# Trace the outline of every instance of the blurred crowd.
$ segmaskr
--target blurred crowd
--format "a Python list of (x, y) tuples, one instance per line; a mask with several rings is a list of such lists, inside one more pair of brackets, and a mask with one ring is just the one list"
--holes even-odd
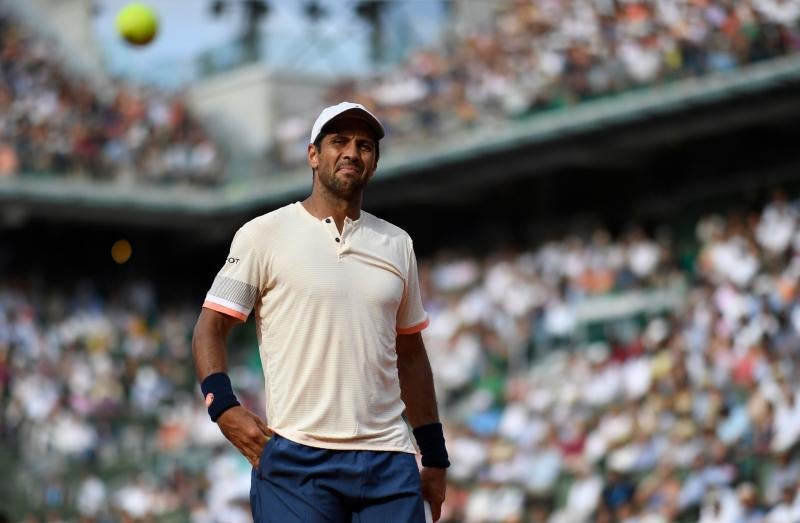
[(392, 133), (412, 133), (421, 128), (434, 132), (454, 126), (486, 125), (493, 120), (520, 117), (538, 108), (558, 106), (640, 86), (722, 70), (800, 50), (800, 4), (793, 0), (519, 0), (500, 4), (496, 16), (484, 31), (457, 36), (446, 50), (426, 50), (413, 54), (403, 66), (351, 94), (375, 106), (386, 118)]
[[(800, 205), (779, 192), (760, 212), (705, 216), (695, 226), (696, 257), (679, 260), (674, 237), (657, 229), (653, 235), (635, 227), (615, 237), (603, 228), (519, 250), (499, 249), (482, 257), (445, 251), (420, 262), (420, 276), (431, 324), (424, 334), (434, 371), (453, 464), (443, 522), (654, 523), (695, 520), (704, 523), (783, 523), (800, 521), (800, 224)], [(203, 409), (191, 361), (190, 338), (199, 303), (164, 304), (151, 281), (130, 281), (108, 290), (96, 281), (57, 290), (49, 280), (0, 281), (0, 464), (15, 468), (14, 487), (34, 507), (23, 522), (147, 522), (172, 516), (196, 523), (249, 522), (249, 465), (222, 437)], [(502, 4), (485, 31), (456, 36), (444, 49), (419, 51), (399, 68), (364, 85), (340, 84), (331, 97), (361, 100), (376, 111), (396, 136), (429, 135), (497, 122), (631, 88), (729, 69), (800, 50), (800, 2), (794, 0), (518, 0)], [(212, 184), (222, 179), (221, 152), (191, 117), (181, 99), (120, 85), (108, 100), (63, 71), (51, 43), (34, 37), (0, 11), (0, 175), (68, 173), (94, 179)], [(263, 383), (253, 336), (243, 335), (233, 343), (232, 379), (243, 402), (258, 412), (263, 408)], [(293, 125), (302, 141), (309, 125)]]
[[(800, 239), (799, 206), (778, 193), (760, 214), (709, 216), (697, 222), (696, 233), (699, 251), (690, 268), (682, 268), (668, 242), (639, 237), (611, 243), (601, 231), (585, 243), (575, 240), (546, 245), (534, 251), (481, 260), (461, 258), (427, 267), (427, 305), (433, 319), (426, 336), (446, 412), (453, 485), (446, 503), (445, 521), (582, 523), (587, 522), (663, 523), (677, 521), (709, 523), (800, 522), (800, 349)], [(684, 301), (661, 312), (613, 318), (614, 301), (654, 285), (673, 285), (678, 274), (687, 282)], [(598, 304), (610, 313), (599, 334), (583, 328), (576, 311), (597, 292), (612, 293)], [(541, 349), (528, 360), (532, 341)]]
[(62, 63), (63, 59), (55, 43), (39, 37), (0, 8), (0, 178), (24, 174), (42, 175), (65, 174), (93, 179), (130, 183), (134, 181), (209, 185), (220, 181), (223, 173), (221, 151), (189, 113), (182, 96), (161, 94), (150, 89), (121, 84), (114, 86), (113, 93), (100, 94), (86, 82), (69, 73)]
[[(249, 464), (233, 453), (198, 401), (196, 380), (191, 357), (191, 331), (200, 307), (183, 304), (167, 306), (159, 302), (152, 282), (132, 281), (106, 292), (87, 280), (68, 291), (47, 289), (43, 282), (28, 280), (21, 282), (5, 281), (0, 287), (0, 433), (13, 456), (0, 456), (15, 467), (15, 484), (35, 509), (24, 521), (137, 522), (171, 514), (190, 516), (193, 522), (243, 522), (249, 519)], [(257, 377), (261, 370), (234, 366), (232, 372), (242, 401), (252, 408), (264, 380)], [(224, 478), (211, 484), (206, 478)]]
[[(374, 110), (386, 125), (389, 138), (401, 140), (426, 139), (460, 129), (485, 128), (547, 108), (555, 108), (634, 88), (736, 68), (741, 65), (797, 52), (800, 47), (800, 3), (796, 0), (516, 0), (498, 3), (493, 16), (478, 28), (454, 32), (438, 47), (414, 51), (405, 62), (371, 79), (339, 81), (328, 93), (329, 102), (356, 99)], [(85, 82), (67, 73), (55, 43), (38, 37), (0, 10), (0, 177), (23, 173), (70, 174), (98, 179), (213, 185), (224, 177), (223, 153), (187, 110), (185, 97), (119, 84), (112, 93), (101, 95)], [(315, 114), (290, 116), (276, 131), (275, 161), (290, 165), (304, 159), (305, 139)]]
[[(497, 3), (496, 15), (481, 28), (453, 33), (441, 47), (414, 51), (403, 64), (365, 81), (344, 81), (335, 86), (329, 94), (329, 100), (356, 99), (374, 110), (387, 127), (389, 138), (424, 139), (464, 128), (484, 128), (541, 110), (562, 107), (605, 95), (728, 69), (800, 51), (800, 4), (795, 0), (515, 0)], [(284, 151), (297, 150), (311, 124), (292, 118), (285, 122), (280, 135)]]
[[(481, 257), (443, 252), (420, 262), (421, 283), (432, 325), (423, 332), (433, 366), (452, 464), (443, 521), (477, 523), (546, 522), (550, 523), (619, 522), (786, 523), (800, 520), (800, 387), (800, 221), (800, 206), (779, 193), (756, 214), (709, 215), (696, 223), (696, 256), (678, 260), (675, 239), (665, 230), (649, 235), (634, 227), (615, 238), (602, 228), (522, 250), (499, 249)], [(34, 509), (22, 522), (144, 523), (171, 517), (198, 523), (249, 522), (249, 464), (230, 447), (207, 417), (195, 381), (189, 340), (200, 303), (164, 303), (150, 281), (130, 281), (109, 290), (86, 281), (66, 290), (31, 278), (0, 283), (0, 437), (0, 463), (15, 470), (14, 486)], [(263, 410), (263, 383), (254, 335), (241, 328), (232, 343), (231, 377), (243, 402), (258, 412)], [(676, 291), (681, 300), (662, 300), (666, 290)]]

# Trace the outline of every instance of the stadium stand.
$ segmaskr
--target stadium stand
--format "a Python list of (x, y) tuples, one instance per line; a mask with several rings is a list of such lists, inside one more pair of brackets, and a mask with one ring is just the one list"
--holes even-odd
[[(484, 31), (476, 34), (455, 34), (443, 48), (421, 50), (395, 69), (367, 82), (343, 81), (328, 94), (330, 99), (354, 98), (375, 109), (397, 141), (417, 141), (468, 129), (487, 129), (549, 109), (573, 106), (577, 103), (649, 86), (731, 69), (798, 51), (800, 39), (797, 23), (800, 16), (793, 4), (767, 0), (691, 2), (653, 1), (644, 2), (514, 2), (500, 7)], [(80, 79), (60, 68), (52, 42), (37, 37), (5, 12), (0, 13), (3, 66), (0, 102), (4, 114), (0, 136), (0, 176), (56, 174), (96, 179), (215, 186), (229, 173), (223, 166), (225, 154), (187, 110), (184, 97), (159, 94), (148, 89), (118, 84), (112, 97), (101, 96)], [(294, 117), (280, 125), (275, 150), (278, 170), (301, 159), (309, 122)]]
[[(645, 278), (668, 275), (678, 268), (665, 255), (672, 251), (653, 242), (607, 244), (602, 241), (553, 252), (551, 247), (489, 265), (482, 279), (473, 259), (451, 265), (439, 289), (464, 282), (466, 288), (449, 301), (435, 323), (447, 332), (437, 340), (436, 331), (430, 333), (440, 369), (448, 369), (454, 378), (440, 380), (467, 394), (464, 425), (451, 427), (455, 479), (478, 481), (461, 495), (451, 496), (448, 521), (731, 521), (794, 521), (798, 516), (798, 443), (796, 370), (800, 309), (797, 302), (798, 207), (779, 194), (759, 215), (708, 216), (697, 223), (698, 254), (691, 271), (678, 271), (690, 282), (686, 304), (668, 313), (629, 318), (596, 341), (589, 339), (572, 350), (550, 351), (519, 375), (507, 374), (513, 364), (512, 349), (522, 350), (537, 336), (561, 336), (576, 329), (575, 306), (610, 265), (619, 268), (601, 282), (633, 281), (648, 287)], [(549, 271), (563, 284), (561, 292), (544, 291)], [(517, 309), (519, 296), (540, 296), (540, 304)], [(535, 321), (522, 321), (522, 337), (511, 310)]]
[(393, 131), (402, 133), (422, 128), (434, 133), (448, 128), (448, 115), (458, 119), (455, 125), (485, 125), (493, 120), (519, 117), (538, 109), (568, 104), (640, 86), (734, 68), (740, 65), (797, 51), (797, 23), (800, 13), (789, 6), (782, 8), (768, 0), (756, 0), (736, 3), (721, 1), (699, 2), (654, 1), (640, 2), (546, 2), (520, 1), (500, 8), (488, 31), (480, 34), (466, 35), (446, 52), (428, 50), (411, 57), (407, 64), (358, 93), (385, 111)]
[[(678, 260), (668, 233), (650, 237), (634, 227), (615, 240), (603, 229), (516, 251), (496, 249), (481, 257), (440, 252), (422, 259), (421, 276), (432, 327), (424, 334), (434, 367), (454, 465), (443, 521), (487, 522), (680, 521), (792, 521), (798, 516), (800, 398), (796, 397), (800, 311), (797, 288), (800, 248), (800, 205), (778, 192), (759, 214), (708, 215), (696, 223), (696, 257)], [(32, 508), (24, 522), (49, 521), (74, 513), (82, 521), (248, 521), (249, 466), (221, 437), (199, 402), (190, 359), (190, 333), (198, 305), (186, 299), (168, 300), (146, 279), (108, 286), (86, 282), (63, 289), (43, 279), (5, 278), (0, 290), (0, 386), (2, 435), (17, 460), (16, 484)], [(260, 410), (262, 379), (252, 334), (241, 328), (234, 344), (234, 381), (246, 404)], [(677, 289), (680, 300), (661, 299), (664, 289)]]
[[(204, 221), (208, 229), (232, 226), (245, 214), (299, 197), (307, 188), (307, 169), (297, 163), (304, 155), (310, 121), (287, 122), (274, 158), (237, 156), (208, 140), (205, 131), (230, 137), (233, 133), (216, 128), (200, 129), (187, 112), (183, 95), (168, 98), (148, 90), (117, 84), (118, 97), (100, 97), (74, 76), (61, 71), (51, 51), (53, 44), (26, 31), (24, 24), (12, 24), (9, 35), (22, 35), (27, 45), (15, 44), (16, 53), (31, 49), (46, 55), (47, 73), (64, 79), (67, 94), (83, 92), (104, 118), (110, 115), (120, 125), (97, 124), (97, 114), (89, 127), (62, 123), (57, 128), (28, 124), (28, 112), (16, 130), (18, 113), (33, 108), (34, 115), (53, 111), (54, 89), (47, 84), (34, 90), (42, 107), (35, 106), (33, 96), (15, 101), (12, 91), (0, 89), (0, 102), (5, 92), (10, 126), (0, 135), (0, 191), (0, 221), (16, 222), (43, 216), (49, 219), (78, 214), (129, 220), (134, 223), (195, 224)], [(477, 112), (473, 126), (442, 124), (435, 127), (436, 140), (420, 127), (423, 142), (402, 134), (407, 125), (392, 124), (393, 115), (426, 107), (422, 102), (380, 112), (399, 139), (387, 146), (372, 191), (373, 201), (418, 198), (419, 191), (405, 189), (405, 178), (421, 172), (441, 178), (442, 191), (462, 190), (466, 180), (478, 191), (499, 177), (531, 178), (519, 159), (537, 155), (540, 173), (572, 168), (577, 163), (605, 166), (625, 161), (646, 171), (650, 153), (640, 144), (635, 155), (618, 149), (621, 142), (650, 140), (650, 149), (663, 148), (671, 133), (733, 135), (747, 122), (753, 128), (758, 120), (771, 120), (779, 113), (789, 123), (798, 111), (793, 85), (800, 79), (800, 57), (796, 51), (797, 29), (790, 16), (777, 26), (755, 10), (757, 23), (746, 32), (756, 41), (778, 31), (767, 51), (754, 52), (746, 58), (761, 62), (729, 71), (707, 68), (700, 78), (686, 71), (633, 88), (624, 82), (608, 96), (594, 95), (579, 100), (573, 96), (559, 96), (558, 110), (540, 111), (541, 104), (518, 116), (498, 114), (497, 103)], [(444, 72), (436, 96), (444, 96), (458, 78)], [(501, 41), (501, 13), (484, 34)], [(447, 119), (457, 112), (449, 99), (443, 99), (440, 117)], [(448, 43), (452, 49), (469, 48), (459, 43), (477, 36), (461, 35)], [(707, 4), (710, 14), (717, 3), (689, 3), (685, 7), (693, 12)], [(554, 78), (555, 92), (565, 93), (561, 76)], [(330, 96), (351, 96), (352, 88), (335, 90)], [(463, 177), (464, 165), (485, 173)], [(562, 30), (555, 26), (542, 31), (538, 38)], [(686, 112), (686, 118), (661, 118), (677, 112)], [(436, 51), (441, 61), (452, 58), (446, 51)], [(91, 139), (74, 140), (73, 131), (86, 137), (91, 130)], [(118, 179), (122, 184), (96, 183), (101, 179)], [(156, 180), (160, 183), (137, 183), (133, 192), (129, 182), (146, 182)], [(522, 9), (530, 3), (516, 2), (514, 9)], [(500, 161), (506, 168), (498, 172), (493, 166)], [(359, 88), (355, 92), (371, 93), (371, 87)], [(764, 58), (787, 53), (792, 55), (768, 60)], [(374, 106), (372, 94), (362, 100)], [(618, 152), (611, 157), (606, 153), (611, 146)], [(78, 112), (73, 107), (57, 117)], [(624, 23), (616, 33), (627, 34)], [(763, 107), (769, 97), (773, 99), (770, 107)], [(415, 117), (397, 117), (413, 123)], [(712, 114), (717, 125), (709, 128)], [(481, 109), (478, 99), (469, 102)], [(107, 136), (127, 129), (124, 135)], [(660, 12), (653, 6), (648, 13)]]
[[(665, 220), (613, 235), (596, 223), (592, 233), (565, 235), (551, 242), (489, 249), (479, 256), (437, 251), (422, 256), (420, 268), (426, 305), (433, 321), (426, 335), (454, 465), (443, 521), (575, 523), (589, 521), (740, 523), (800, 521), (800, 473), (798, 383), (800, 328), (800, 205), (779, 193), (756, 214), (709, 215), (694, 224), (693, 254), (683, 255)], [(0, 468), (11, 472), (0, 484), (0, 511), (26, 523), (68, 521), (108, 523), (150, 521), (249, 522), (249, 467), (206, 418), (192, 370), (189, 343), (203, 281), (151, 262), (152, 278), (97, 273), (79, 283), (39, 261), (60, 256), (44, 242), (29, 250), (7, 240), (2, 228), (0, 268)], [(573, 104), (600, 96), (728, 69), (798, 51), (797, 1), (758, 0), (539, 2), (520, 0), (501, 11), (485, 34), (458, 37), (450, 51), (423, 51), (397, 71), (366, 86), (343, 85), (330, 96), (354, 96), (376, 108), (396, 135), (445, 135), (449, 130), (471, 128), (492, 136), (496, 124), (558, 106), (590, 127), (609, 113)], [(224, 178), (223, 155), (188, 114), (181, 100), (121, 85), (110, 102), (61, 72), (47, 46), (0, 13), (0, 177), (68, 177), (213, 186)], [(725, 149), (735, 147), (756, 165), (782, 166), (796, 127), (782, 127), (772, 135), (758, 127), (738, 141), (705, 142), (641, 159), (642, 172), (672, 156), (689, 158), (657, 171), (664, 178), (698, 158), (725, 157), (727, 162), (701, 164), (670, 185), (641, 175), (636, 182), (666, 192), (705, 174), (706, 194), (722, 192), (741, 156), (725, 156)], [(232, 378), (244, 403), (260, 411), (263, 382), (249, 325), (233, 339)], [(559, 191), (576, 200), (582, 183), (589, 187), (583, 201), (599, 198), (594, 185), (557, 171), (563, 184), (534, 195), (530, 185), (510, 185), (509, 191), (528, 199), (526, 220)], [(196, 204), (216, 222), (240, 220), (213, 206), (232, 202), (215, 193)], [(178, 206), (192, 200), (160, 193), (167, 212), (146, 223), (179, 222)], [(181, 234), (215, 242), (226, 232), (202, 225)], [(626, 111), (646, 113), (652, 101), (686, 102), (657, 93)], [(401, 164), (427, 160), (432, 171), (438, 160), (410, 153)], [(3, 272), (5, 260), (26, 257), (15, 272)], [(69, 203), (48, 224), (60, 223), (78, 204)], [(394, 204), (411, 207), (393, 188)], [(429, 179), (406, 187), (430, 190)], [(162, 251), (165, 245), (156, 241), (143, 250)], [(625, 190), (604, 179), (611, 193)], [(435, 237), (437, 249), (452, 238)], [(474, 173), (457, 168), (459, 180)], [(28, 225), (9, 218), (11, 228)]]
[(62, 69), (53, 42), (37, 37), (4, 10), (0, 8), (0, 177), (23, 175), (39, 176), (50, 175), (84, 177), (100, 181), (211, 185), (219, 183), (223, 179), (222, 152), (188, 111), (182, 96), (161, 94), (150, 89), (118, 84), (109, 96), (99, 94), (84, 81)]
[[(441, 48), (419, 50), (396, 68), (365, 81), (342, 81), (328, 93), (331, 100), (354, 99), (374, 109), (389, 129), (389, 137), (422, 141), (466, 128), (488, 128), (546, 110), (568, 107), (584, 101), (663, 83), (736, 69), (744, 65), (800, 51), (799, 10), (796, 3), (767, 0), (686, 2), (671, 0), (628, 2), (574, 0), (563, 2), (520, 1), (500, 3), (492, 20), (480, 33), (456, 34)], [(283, 148), (295, 148), (309, 126), (293, 120), (284, 123)]]

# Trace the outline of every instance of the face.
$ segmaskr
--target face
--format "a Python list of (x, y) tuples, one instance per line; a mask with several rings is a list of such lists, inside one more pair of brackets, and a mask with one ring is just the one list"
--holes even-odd
[(327, 135), (323, 138), (319, 151), (311, 144), (308, 149), (308, 160), (311, 167), (316, 173), (315, 182), (320, 184), (322, 188), (337, 198), (349, 200), (361, 193), (374, 173), (377, 166), (376, 142), (369, 125), (360, 119), (348, 118), (337, 119), (326, 131)]

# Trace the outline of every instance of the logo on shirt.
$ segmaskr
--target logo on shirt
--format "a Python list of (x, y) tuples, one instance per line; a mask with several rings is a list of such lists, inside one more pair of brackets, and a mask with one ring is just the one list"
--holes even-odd
[(239, 262), (240, 260), (240, 258), (229, 257), (227, 260), (228, 263), (235, 264)]

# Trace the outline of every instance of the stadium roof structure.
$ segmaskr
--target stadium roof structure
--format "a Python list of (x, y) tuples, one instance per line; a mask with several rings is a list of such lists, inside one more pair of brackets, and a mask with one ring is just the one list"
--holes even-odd
[[(500, 180), (536, 176), (582, 161), (608, 165), (631, 160), (610, 153), (596, 137), (615, 136), (641, 148), (662, 146), (677, 136), (692, 138), (761, 119), (800, 116), (800, 98), (795, 94), (800, 81), (800, 57), (792, 56), (755, 64), (737, 70), (688, 79), (591, 101), (491, 127), (444, 135), (425, 148), (394, 143), (382, 158), (380, 168), (367, 194), (371, 205), (396, 205), (452, 197)], [(215, 224), (221, 228), (303, 197), (309, 191), (310, 177), (307, 167), (253, 178), (235, 179), (215, 189), (107, 184), (63, 178), (21, 175), (0, 180), (0, 225), (19, 223), (33, 217), (48, 219), (70, 218), (180, 228)], [(748, 96), (762, 99), (768, 94), (770, 103), (747, 103)]]

